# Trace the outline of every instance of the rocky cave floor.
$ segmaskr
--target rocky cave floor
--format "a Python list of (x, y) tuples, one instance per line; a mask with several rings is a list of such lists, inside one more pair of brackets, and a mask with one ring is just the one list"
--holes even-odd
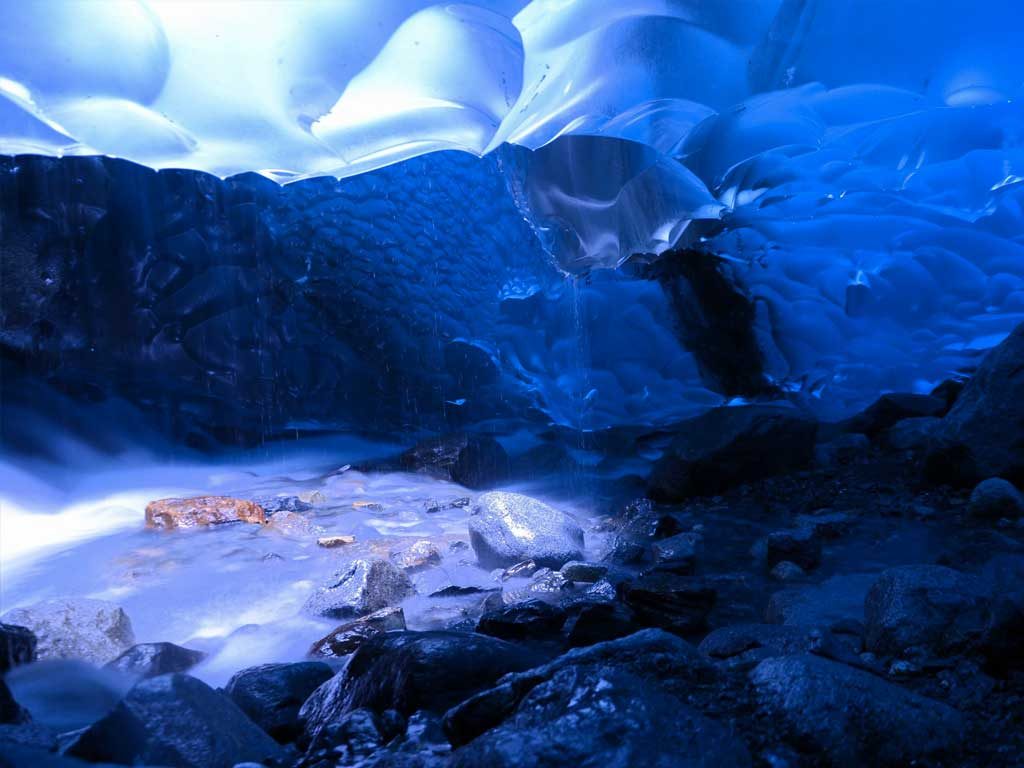
[[(76, 765), (91, 763), (200, 766), (643, 766), (1024, 766), (1024, 501), (1006, 481), (988, 480), (972, 488), (926, 481), (922, 433), (933, 435), (942, 418), (920, 413), (928, 399), (896, 395), (838, 431), (818, 430), (810, 467), (745, 482), (737, 472), (762, 473), (743, 453), (737, 437), (730, 488), (660, 505), (641, 497), (614, 505), (609, 514), (580, 521), (527, 496), (498, 491), (454, 501), (468, 529), (380, 557), (363, 552), (312, 594), (303, 609), (337, 625), (292, 662), (241, 668), (220, 691), (188, 675), (204, 653), (158, 642), (118, 648), (110, 667), (138, 681), (110, 711), (91, 724), (63, 734), (36, 722), (15, 700), (17, 686), (0, 686), (0, 765)], [(120, 610), (73, 600), (5, 613), (0, 658), (4, 671), (26, 669), (44, 647), (118, 643)], [(475, 558), (487, 579), (439, 587), (426, 598), (434, 604), (461, 600), (437, 628), (409, 629), (402, 609), (441, 563), (455, 556)], [(231, 528), (254, 525), (243, 502), (213, 511), (193, 505), (167, 510), (164, 526), (214, 514), (242, 519)], [(716, 461), (727, 460), (728, 448), (716, 443)], [(283, 507), (269, 517), (303, 515)]]

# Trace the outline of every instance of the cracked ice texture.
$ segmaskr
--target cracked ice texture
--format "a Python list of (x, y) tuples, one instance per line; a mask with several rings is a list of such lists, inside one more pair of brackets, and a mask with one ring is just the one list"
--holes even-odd
[(880, 389), (924, 388), (962, 368), (1024, 318), (1024, 126), (1020, 3), (1010, 0), (686, 0), (504, 0), (456, 4), (396, 0), (280, 3), (152, 1), (91, 3), (29, 0), (0, 7), (0, 151), (7, 153), (111, 154), (156, 168), (187, 167), (222, 175), (254, 169), (282, 182), (318, 175), (350, 176), (436, 150), (457, 149), (480, 155), (506, 144), (521, 146), (508, 166), (518, 201), (561, 268), (572, 273), (618, 265), (634, 252), (653, 253), (692, 243), (737, 263), (739, 279), (756, 304), (769, 372), (782, 385), (849, 405)]

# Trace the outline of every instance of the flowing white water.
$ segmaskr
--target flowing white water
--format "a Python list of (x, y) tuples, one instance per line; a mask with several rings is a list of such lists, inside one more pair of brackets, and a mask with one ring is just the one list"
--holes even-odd
[[(460, 597), (432, 598), (428, 595), (449, 586), (496, 589), (496, 577), (477, 566), (466, 535), (469, 510), (461, 505), (429, 513), (429, 507), (474, 495), (470, 490), (423, 475), (398, 473), (365, 474), (341, 468), (350, 461), (385, 447), (310, 441), (274, 457), (248, 455), (244, 462), (157, 464), (64, 476), (63, 489), (32, 473), (5, 466), (0, 518), (4, 543), (0, 574), (2, 611), (51, 597), (78, 596), (110, 600), (125, 608), (139, 642), (169, 641), (208, 651), (211, 655), (194, 673), (212, 684), (222, 684), (237, 670), (254, 664), (301, 659), (312, 642), (341, 622), (306, 615), (301, 608), (313, 590), (357, 557), (383, 557), (419, 539), (430, 539), (442, 554), (442, 564), (412, 576), (418, 594), (403, 603), (410, 628), (440, 628), (474, 615), (485, 595), (481, 592)], [(201, 530), (159, 531), (144, 528), (144, 506), (154, 498), (205, 493), (252, 497), (316, 495), (313, 509), (303, 513), (310, 525), (309, 530), (242, 524), (224, 525)], [(317, 536), (354, 534), (356, 544), (332, 550), (317, 546)], [(589, 512), (547, 499), (585, 518)]]

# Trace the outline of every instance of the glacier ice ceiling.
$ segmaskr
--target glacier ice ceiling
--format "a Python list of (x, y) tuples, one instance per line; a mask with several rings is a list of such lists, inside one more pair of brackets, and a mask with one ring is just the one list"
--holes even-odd
[[(375, 425), (422, 424), (427, 413), (448, 424), (529, 413), (552, 423), (593, 429), (626, 424), (659, 424), (737, 397), (791, 397), (836, 417), (889, 390), (924, 390), (967, 369), (1024, 317), (1024, 115), (1019, 3), (993, 0), (981, 10), (967, 0), (503, 0), (457, 3), (399, 0), (268, 3), (110, 0), (100, 3), (29, 0), (0, 7), (0, 153), (18, 157), (5, 161), (3, 238), (24, 258), (7, 263), (3, 344), (38, 366), (90, 368), (90, 353), (124, 378), (119, 391), (141, 391), (163, 375), (215, 401), (237, 391), (232, 407), (298, 428), (333, 413), (340, 422), (367, 417)], [(53, 222), (57, 192), (80, 213), (84, 244)], [(69, 319), (70, 306), (124, 304), (123, 316), (104, 322)], [(42, 239), (51, 255), (27, 256)]]

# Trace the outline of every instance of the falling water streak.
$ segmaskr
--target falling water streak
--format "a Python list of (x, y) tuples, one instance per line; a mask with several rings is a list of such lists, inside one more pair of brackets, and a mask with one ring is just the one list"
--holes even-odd
[[(574, 326), (575, 352), (573, 379), (575, 383), (573, 396), (577, 403), (575, 426), (577, 437), (577, 447), (582, 454), (588, 449), (587, 436), (589, 429), (590, 394), (592, 390), (590, 371), (591, 363), (590, 340), (584, 313), (583, 303), (584, 299), (580, 284), (587, 277), (571, 276), (569, 280), (572, 293), (572, 309)], [(574, 468), (568, 485), (574, 495), (583, 495), (585, 469), (574, 463)]]

